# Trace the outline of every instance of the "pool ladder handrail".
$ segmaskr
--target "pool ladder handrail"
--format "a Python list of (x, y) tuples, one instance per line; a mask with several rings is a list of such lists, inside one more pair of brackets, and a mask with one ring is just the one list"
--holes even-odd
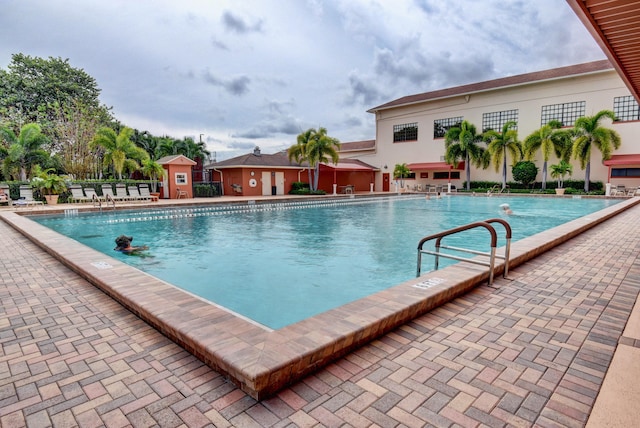
[[(417, 277), (421, 275), (422, 254), (429, 254), (435, 256), (435, 263), (434, 270), (438, 270), (440, 257), (477, 264), (490, 267), (488, 285), (493, 285), (493, 276), (495, 264), (495, 257), (504, 260), (504, 268), (503, 277), (506, 278), (508, 274), (509, 266), (510, 246), (512, 234), (512, 230), (508, 222), (503, 219), (497, 218), (493, 218), (482, 221), (471, 223), (427, 236), (421, 239), (418, 245), (417, 268)], [(442, 245), (441, 242), (444, 237), (468, 230), (473, 229), (478, 227), (484, 227), (489, 232), (491, 239), (490, 244), (491, 248), (490, 252), (485, 252), (464, 248)], [(503, 225), (505, 229), (506, 242), (504, 255), (501, 256), (496, 254), (497, 240), (497, 234), (494, 227), (489, 223), (499, 223)], [(489, 257), (489, 261), (479, 260), (476, 258), (468, 258), (440, 252), (441, 249), (451, 250)], [(427, 250), (423, 249), (424, 243), (436, 239), (435, 247), (435, 251)]]

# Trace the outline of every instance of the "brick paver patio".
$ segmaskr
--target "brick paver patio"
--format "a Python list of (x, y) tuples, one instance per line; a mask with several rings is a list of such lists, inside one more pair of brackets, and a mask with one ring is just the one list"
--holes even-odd
[(512, 271), (508, 279), (496, 278), (496, 289), (484, 285), (352, 353), (271, 398), (259, 403), (68, 269), (0, 221), (0, 302), (0, 426), (5, 427), (95, 427), (262, 426), (287, 427), (344, 426), (366, 427), (479, 426), (585, 426), (618, 343), (636, 343), (621, 335), (640, 289), (640, 207), (636, 206), (602, 225)]

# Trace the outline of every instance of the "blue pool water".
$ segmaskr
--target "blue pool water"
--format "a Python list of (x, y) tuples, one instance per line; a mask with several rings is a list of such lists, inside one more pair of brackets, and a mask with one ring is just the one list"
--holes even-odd
[[(276, 329), (398, 284), (415, 276), (418, 241), (424, 236), (468, 223), (502, 216), (511, 224), (515, 241), (614, 204), (619, 201), (604, 199), (505, 197), (470, 197), (456, 196), (426, 200), (422, 197), (356, 199), (351, 202), (314, 204), (292, 203), (136, 211), (123, 211), (71, 216), (34, 216), (34, 220), (80, 242), (184, 289), (232, 310), (264, 325)], [(488, 250), (487, 230), (476, 229), (448, 238), (445, 244)], [(122, 234), (134, 236), (133, 245), (147, 244), (150, 248), (145, 257), (130, 256), (113, 251), (115, 237)], [(515, 214), (506, 217), (498, 207), (506, 201)], [(423, 273), (433, 267), (433, 258), (425, 256)], [(496, 224), (500, 246), (504, 244), (504, 229)]]

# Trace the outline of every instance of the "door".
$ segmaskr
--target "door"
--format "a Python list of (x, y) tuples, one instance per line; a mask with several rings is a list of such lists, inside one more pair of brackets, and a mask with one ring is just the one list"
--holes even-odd
[(388, 173), (383, 173), (383, 191), (387, 192), (389, 191), (390, 179), (390, 174)]
[(284, 195), (284, 172), (276, 172), (275, 174), (275, 178), (276, 194), (279, 195)]
[(262, 171), (262, 195), (265, 196), (271, 195), (272, 192), (271, 187), (271, 172), (266, 171)]

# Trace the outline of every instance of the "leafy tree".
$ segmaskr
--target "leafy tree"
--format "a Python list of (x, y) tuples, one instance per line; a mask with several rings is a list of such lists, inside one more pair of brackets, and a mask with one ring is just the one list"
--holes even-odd
[(57, 103), (62, 104), (72, 101), (80, 101), (83, 105), (96, 109), (102, 109), (108, 115), (108, 109), (99, 103), (99, 90), (95, 79), (82, 70), (72, 67), (69, 63), (68, 59), (54, 58), (45, 59), (21, 54), (13, 54), (11, 62), (8, 66), (8, 71), (0, 70), (0, 115), (12, 121), (11, 125), (16, 133), (24, 123), (39, 122), (45, 135), (50, 135), (50, 125), (56, 116), (56, 111), (51, 107)]
[(28, 177), (28, 173), (34, 165), (45, 163), (49, 157), (49, 153), (41, 148), (47, 140), (38, 124), (32, 123), (22, 127), (17, 137), (11, 128), (4, 128), (0, 130), (0, 139), (2, 139), (6, 148), (6, 156), (4, 160), (3, 167), (5, 176), (13, 175), (17, 174), (22, 181), (26, 181)]
[(401, 163), (403, 164), (397, 164), (395, 165), (393, 175), (394, 179), (400, 179), (400, 184), (401, 188), (404, 188), (404, 179), (408, 177), (411, 173), (411, 171), (408, 167), (406, 163)]
[(538, 173), (538, 168), (533, 162), (529, 161), (518, 161), (512, 168), (512, 174), (515, 181), (521, 183), (527, 187), (534, 181)]
[(465, 161), (466, 183), (466, 189), (470, 190), (471, 177), (470, 173), (472, 164), (476, 167), (481, 167), (484, 169), (489, 165), (490, 159), (486, 150), (478, 145), (482, 140), (482, 135), (476, 134), (476, 126), (465, 120), (457, 127), (453, 127), (448, 130), (445, 135), (445, 161), (451, 165), (456, 165), (460, 159)]
[(566, 130), (562, 130), (562, 123), (556, 120), (552, 120), (525, 138), (523, 146), (524, 153), (527, 160), (532, 160), (538, 150), (541, 150), (543, 159), (542, 178), (542, 190), (546, 189), (547, 165), (552, 153), (555, 153), (558, 159), (562, 159), (569, 161), (571, 154), (571, 132)]
[(330, 161), (336, 165), (339, 160), (340, 141), (335, 138), (328, 136), (326, 128), (320, 127), (318, 130), (311, 128), (297, 136), (297, 145), (291, 146), (288, 150), (288, 156), (290, 160), (294, 159), (298, 162), (305, 161), (309, 163), (309, 179), (312, 192), (317, 191), (319, 178), (319, 165)]
[(56, 115), (53, 124), (53, 129), (55, 137), (55, 141), (50, 148), (59, 156), (63, 168), (66, 173), (78, 178), (84, 179), (99, 175), (101, 170), (100, 163), (103, 153), (100, 147), (92, 147), (91, 143), (99, 127), (108, 121), (108, 117), (102, 115), (102, 110), (85, 105), (79, 100), (73, 100), (64, 104), (54, 103)]
[(490, 129), (483, 134), (484, 139), (488, 144), (487, 148), (493, 160), (496, 172), (498, 172), (502, 163), (502, 189), (506, 189), (507, 177), (507, 152), (511, 155), (512, 159), (516, 162), (520, 160), (522, 156), (522, 146), (517, 136), (517, 130), (513, 129), (516, 125), (516, 121), (507, 121), (503, 126), (501, 132)]
[(619, 148), (621, 144), (621, 139), (619, 135), (616, 131), (604, 127), (600, 125), (600, 121), (605, 117), (615, 121), (615, 115), (613, 111), (607, 110), (601, 110), (593, 116), (586, 116), (578, 118), (575, 123), (573, 132), (575, 137), (572, 153), (574, 158), (580, 160), (581, 168), (585, 170), (585, 183), (584, 188), (585, 192), (589, 192), (590, 171), (591, 157), (591, 149), (594, 145), (602, 154), (602, 161), (610, 159), (613, 150)]
[(148, 158), (148, 154), (142, 149), (136, 146), (131, 140), (133, 133), (133, 129), (126, 127), (122, 128), (118, 134), (110, 128), (104, 127), (99, 129), (91, 143), (92, 147), (101, 147), (105, 150), (104, 159), (105, 164), (113, 166), (114, 175), (117, 175), (118, 179), (122, 179), (122, 173), (125, 169), (131, 171), (139, 168), (138, 162)]
[(550, 176), (558, 180), (557, 188), (563, 188), (564, 182), (564, 177), (567, 175), (571, 175), (573, 170), (572, 165), (568, 162), (562, 159), (558, 164), (550, 165), (551, 171)]

